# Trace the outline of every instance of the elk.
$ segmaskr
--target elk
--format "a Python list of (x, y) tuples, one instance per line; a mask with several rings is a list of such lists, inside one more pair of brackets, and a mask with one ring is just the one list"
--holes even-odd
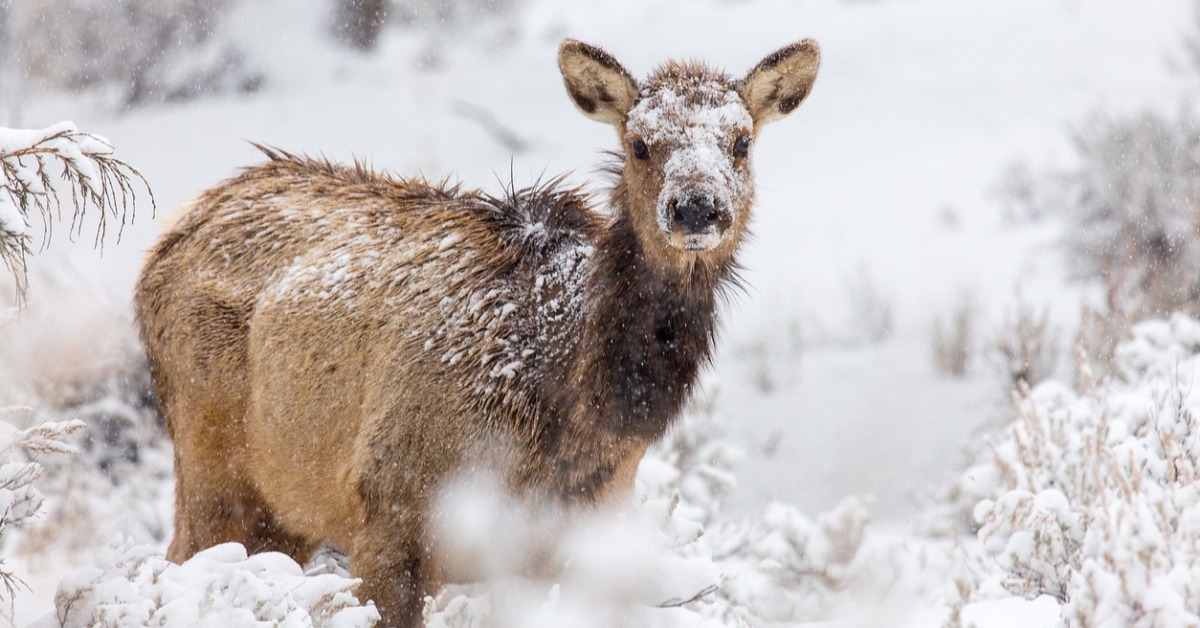
[(237, 540), (251, 551), (281, 550), (303, 563), (323, 541), (347, 551), (362, 597), (374, 600), (387, 626), (419, 623), (422, 599), (449, 577), (433, 554), (438, 528), (432, 524), (438, 488), (464, 469), (488, 466), (513, 498), (579, 512), (606, 508), (630, 494), (639, 460), (677, 417), (712, 351), (720, 294), (737, 281), (735, 254), (746, 233), (754, 195), (750, 159), (760, 126), (791, 113), (809, 94), (819, 68), (819, 46), (806, 39), (771, 53), (739, 80), (696, 63), (667, 62), (640, 83), (606, 51), (566, 39), (557, 57), (568, 94), (584, 115), (615, 127), (623, 150), (615, 153), (609, 212), (594, 210), (586, 194), (557, 180), (496, 196), (262, 148), (268, 159), (200, 195), (151, 249), (136, 288), (135, 307), (152, 374), (175, 448), (176, 518), (168, 559), (178, 562), (213, 544)]

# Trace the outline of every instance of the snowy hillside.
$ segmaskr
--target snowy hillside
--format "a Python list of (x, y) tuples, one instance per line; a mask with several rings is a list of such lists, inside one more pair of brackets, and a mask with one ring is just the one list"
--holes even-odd
[[(160, 557), (171, 532), (171, 447), (155, 424), (127, 303), (145, 250), (184, 202), (261, 156), (246, 140), (439, 180), (444, 174), (493, 192), (566, 171), (570, 181), (604, 189), (595, 167), (617, 142), (609, 128), (582, 117), (564, 94), (554, 52), (564, 36), (603, 45), (639, 76), (667, 57), (704, 58), (739, 76), (767, 52), (806, 36), (822, 43), (822, 68), (812, 95), (791, 118), (765, 128), (753, 155), (759, 189), (751, 239), (742, 256), (748, 289), (725, 306), (715, 365), (684, 425), (642, 463), (638, 496), (619, 525), (589, 534), (561, 581), (537, 583), (506, 574), (489, 587), (453, 587), (427, 602), (427, 625), (748, 625), (1047, 626), (1198, 625), (1200, 558), (1196, 554), (1196, 441), (1191, 395), (1199, 323), (1167, 311), (1123, 334), (1116, 350), (1074, 351), (1081, 304), (1111, 300), (1100, 280), (1076, 281), (1084, 252), (1063, 244), (1087, 229), (1058, 214), (1031, 216), (1032, 198), (1084, 161), (1071, 138), (1105, 128), (1103, 121), (1150, 109), (1173, 123), (1197, 85), (1184, 42), (1196, 26), (1189, 2), (882, 0), (616, 0), (584, 3), (525, 0), (498, 12), (388, 25), (373, 53), (352, 52), (330, 40), (327, 1), (231, 0), (217, 40), (240, 51), (240, 68), (262, 82), (255, 90), (123, 109), (105, 88), (71, 93), (29, 88), (0, 102), (19, 113), (10, 125), (41, 130), (64, 120), (104, 137), (147, 178), (159, 211), (153, 219), (145, 194), (118, 244), (110, 228), (102, 256), (90, 247), (93, 224), (84, 224), (71, 245), (62, 225), (49, 248), (29, 258), (29, 306), (13, 321), (2, 316), (11, 290), (0, 278), (0, 407), (30, 406), (39, 420), (83, 419), (92, 437), (73, 441), (80, 452), (27, 458), (15, 448), (0, 462), (42, 465), (43, 522), (0, 534), (0, 566), (24, 579), (10, 606), (16, 625), (54, 626), (56, 588), (79, 600), (68, 626), (101, 612), (109, 625), (241, 621), (250, 616), (295, 625), (367, 625), (374, 609), (358, 606), (344, 565), (328, 555), (303, 568), (279, 556), (248, 557), (227, 546), (184, 566), (170, 566)], [(1011, 398), (1015, 369), (1036, 367), (1042, 380)], [(1004, 344), (1041, 324), (1044, 351)], [(24, 411), (0, 416), (23, 430), (33, 421)], [(958, 320), (971, 329), (953, 353)], [(1069, 192), (1087, 189), (1077, 178), (1058, 185)], [(0, 230), (16, 221), (0, 204)]]

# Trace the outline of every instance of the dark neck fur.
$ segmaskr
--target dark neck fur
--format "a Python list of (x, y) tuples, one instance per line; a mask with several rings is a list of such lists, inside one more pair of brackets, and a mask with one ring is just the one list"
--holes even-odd
[(570, 361), (561, 377), (544, 378), (538, 393), (547, 418), (537, 431), (539, 458), (550, 466), (532, 465), (526, 471), (526, 481), (542, 484), (550, 494), (570, 501), (594, 501), (616, 481), (632, 481), (632, 477), (618, 478), (628, 464), (636, 464), (647, 446), (659, 438), (678, 417), (702, 369), (711, 359), (716, 322), (717, 294), (736, 284), (736, 264), (731, 260), (717, 266), (697, 262), (685, 272), (656, 265), (648, 257), (618, 193), (613, 198), (621, 213), (598, 237), (586, 289), (586, 302)]
[(687, 275), (652, 265), (624, 211), (603, 234), (596, 252), (594, 271), (588, 287), (589, 307), (580, 346), (581, 390), (586, 391), (580, 401), (589, 405), (584, 414), (612, 432), (655, 441), (678, 416), (701, 369), (710, 361), (715, 330), (717, 291), (734, 274), (732, 262), (714, 268), (697, 262)]

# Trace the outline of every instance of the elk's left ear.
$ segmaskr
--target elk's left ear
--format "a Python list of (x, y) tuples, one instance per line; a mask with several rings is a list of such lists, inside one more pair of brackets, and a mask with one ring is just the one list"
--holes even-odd
[(609, 54), (598, 47), (574, 40), (568, 39), (561, 44), (559, 52), (559, 64), (568, 93), (579, 109), (590, 118), (611, 124), (620, 124), (636, 100), (638, 90), (636, 83), (627, 70)]
[(779, 119), (791, 113), (808, 95), (817, 76), (820, 60), (819, 46), (814, 40), (806, 39), (785, 47), (767, 56), (755, 66), (741, 82), (739, 92), (747, 104), (755, 123), (759, 125)]

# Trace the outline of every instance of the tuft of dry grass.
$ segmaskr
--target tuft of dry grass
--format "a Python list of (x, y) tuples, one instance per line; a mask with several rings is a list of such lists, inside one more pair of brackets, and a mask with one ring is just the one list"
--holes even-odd
[(975, 321), (978, 315), (978, 306), (973, 295), (963, 290), (956, 303), (945, 319), (939, 318), (934, 321), (932, 331), (932, 354), (934, 365), (939, 372), (955, 377), (963, 377), (969, 372), (974, 351)]
[(1022, 384), (1032, 387), (1053, 376), (1058, 364), (1060, 341), (1060, 331), (1050, 323), (1050, 312), (1047, 307), (1036, 312), (1033, 306), (1022, 302), (1013, 310), (1006, 313), (1001, 326), (995, 333), (991, 346), (993, 355), (997, 361), (1006, 389), (1016, 389)]

